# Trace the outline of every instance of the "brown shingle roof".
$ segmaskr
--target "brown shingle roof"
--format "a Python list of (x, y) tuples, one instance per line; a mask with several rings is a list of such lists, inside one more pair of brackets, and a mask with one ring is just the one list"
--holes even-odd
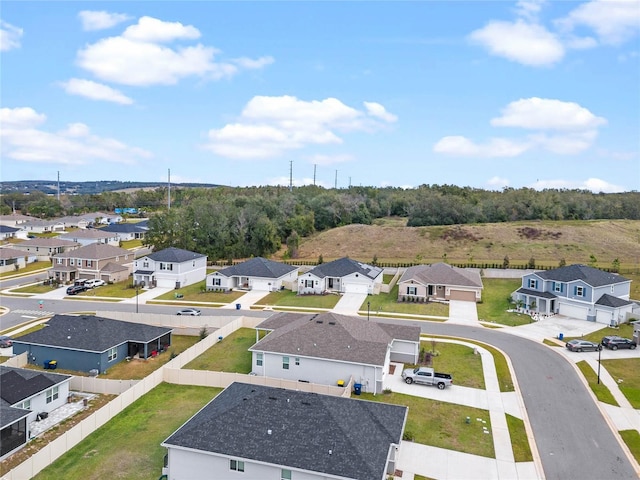
[(77, 258), (95, 260), (106, 259), (124, 256), (125, 255), (131, 255), (131, 260), (133, 261), (134, 254), (128, 250), (106, 244), (101, 244), (93, 243), (72, 251), (62, 253), (55, 255), (55, 258)]
[(31, 239), (27, 240), (14, 245), (16, 247), (43, 247), (47, 248), (64, 247), (72, 247), (80, 244), (73, 241), (56, 238), (47, 238), (44, 237), (40, 238)]
[(401, 277), (398, 283), (414, 280), (425, 285), (430, 284), (437, 285), (460, 286), (482, 288), (483, 286), (481, 278), (479, 274), (475, 272), (461, 268), (455, 267), (441, 262), (429, 265), (420, 265), (409, 267)]

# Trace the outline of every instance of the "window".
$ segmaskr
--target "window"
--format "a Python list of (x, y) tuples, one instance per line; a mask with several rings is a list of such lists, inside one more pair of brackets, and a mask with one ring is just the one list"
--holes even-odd
[(74, 259), (70, 259), (69, 265), (70, 264), (72, 266), (73, 266), (75, 261)]
[(282, 368), (288, 370), (289, 368), (289, 357), (287, 356), (283, 356)]
[(144, 261), (143, 264), (143, 268), (147, 268), (149, 267), (149, 263), (148, 261)]
[(299, 366), (300, 364), (300, 359), (299, 357), (295, 357), (294, 361), (296, 366)]
[(57, 260), (57, 264), (60, 265), (62, 265), (64, 261), (62, 258), (58, 258)]
[(87, 260), (86, 263), (86, 267), (93, 267), (93, 262), (91, 260)]
[(256, 365), (259, 366), (263, 366), (263, 353), (261, 352), (257, 353), (256, 354)]
[(108, 350), (108, 361), (112, 361), (116, 359), (117, 357), (117, 349), (118, 348), (114, 347)]
[(314, 284), (314, 281), (312, 280), (305, 280), (304, 286), (307, 288), (313, 288)]
[(31, 403), (30, 399), (28, 400), (26, 400), (15, 406), (18, 408), (29, 410), (31, 410)]
[(538, 288), (537, 287), (537, 280), (533, 279), (529, 279), (529, 288), (534, 289)]
[(615, 288), (614, 290), (614, 285), (611, 285), (610, 290), (610, 291), (613, 295)]
[(281, 480), (292, 480), (292, 474), (291, 470), (283, 469), (281, 471)]
[(243, 461), (233, 460), (234, 459), (230, 460), (230, 470), (241, 472), (244, 472), (244, 463)]
[(562, 283), (560, 283), (554, 282), (554, 291), (557, 292), (562, 292)]
[(46, 402), (47, 404), (53, 402), (51, 401), (57, 400), (59, 395), (58, 386), (54, 386), (53, 388), (47, 390), (46, 393)]
[(574, 292), (575, 296), (578, 296), (583, 297), (584, 295), (584, 287), (580, 286), (576, 286)]
[(220, 286), (221, 284), (221, 279), (219, 278), (213, 278), (212, 283), (213, 286)]
[(159, 269), (161, 270), (165, 270), (166, 268), (165, 264), (164, 263), (160, 263), (159, 265)]
[(410, 295), (417, 295), (417, 287), (413, 286), (408, 286), (407, 289), (407, 294)]

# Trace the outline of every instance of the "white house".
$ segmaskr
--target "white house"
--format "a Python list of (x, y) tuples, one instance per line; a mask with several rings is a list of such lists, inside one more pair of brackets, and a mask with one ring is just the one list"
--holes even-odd
[(206, 274), (207, 256), (197, 253), (173, 247), (165, 249), (140, 258), (134, 261), (134, 283), (146, 286), (155, 286), (163, 288), (181, 288), (205, 280)]
[(264, 480), (383, 480), (394, 473), (408, 411), (407, 407), (363, 400), (339, 397), (236, 382), (230, 385), (160, 445), (167, 448), (166, 464), (162, 473), (172, 480), (185, 480), (198, 478)]
[(216, 291), (227, 291), (236, 288), (263, 291), (276, 291), (286, 287), (290, 289), (296, 284), (299, 268), (283, 263), (273, 261), (260, 257), (256, 257), (242, 263), (216, 271), (207, 275), (206, 280), (206, 289)]
[(61, 235), (57, 237), (62, 240), (68, 240), (80, 244), (84, 246), (92, 244), (105, 244), (117, 247), (120, 245), (120, 240), (117, 234), (95, 229), (81, 229)]
[(383, 383), (391, 361), (416, 364), (418, 359), (420, 335), (420, 327), (386, 324), (368, 321), (364, 318), (330, 313), (313, 314), (277, 313), (256, 326), (258, 339), (260, 331), (270, 332), (249, 349), (252, 353), (252, 370), (256, 375), (329, 385), (338, 385), (341, 380), (346, 384), (352, 376), (363, 392), (382, 393)]
[(345, 257), (334, 261), (321, 264), (299, 277), (297, 290), (299, 294), (321, 294), (327, 292), (356, 293), (379, 294), (383, 279), (383, 271), (380, 267), (371, 266)]

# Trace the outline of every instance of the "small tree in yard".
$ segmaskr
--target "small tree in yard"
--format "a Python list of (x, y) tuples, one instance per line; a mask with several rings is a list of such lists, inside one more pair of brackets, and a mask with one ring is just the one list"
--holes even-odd
[(535, 260), (532, 256), (528, 261), (527, 268), (532, 269), (534, 269), (536, 264), (535, 265)]
[(612, 263), (612, 269), (614, 273), (618, 273), (620, 269), (620, 262), (618, 258), (615, 258)]
[(505, 269), (509, 268), (510, 262), (510, 260), (508, 256), (505, 256), (503, 260), (503, 263), (502, 268)]
[(205, 339), (208, 335), (207, 329), (206, 325), (200, 329), (199, 336), (200, 340), (201, 340)]

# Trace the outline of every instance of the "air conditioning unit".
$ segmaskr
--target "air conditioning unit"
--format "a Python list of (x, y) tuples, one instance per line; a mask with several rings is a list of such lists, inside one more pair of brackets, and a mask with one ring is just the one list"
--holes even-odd
[(89, 371), (89, 375), (93, 377), (94, 377), (98, 376), (99, 372), (99, 370), (97, 369), (92, 369)]

